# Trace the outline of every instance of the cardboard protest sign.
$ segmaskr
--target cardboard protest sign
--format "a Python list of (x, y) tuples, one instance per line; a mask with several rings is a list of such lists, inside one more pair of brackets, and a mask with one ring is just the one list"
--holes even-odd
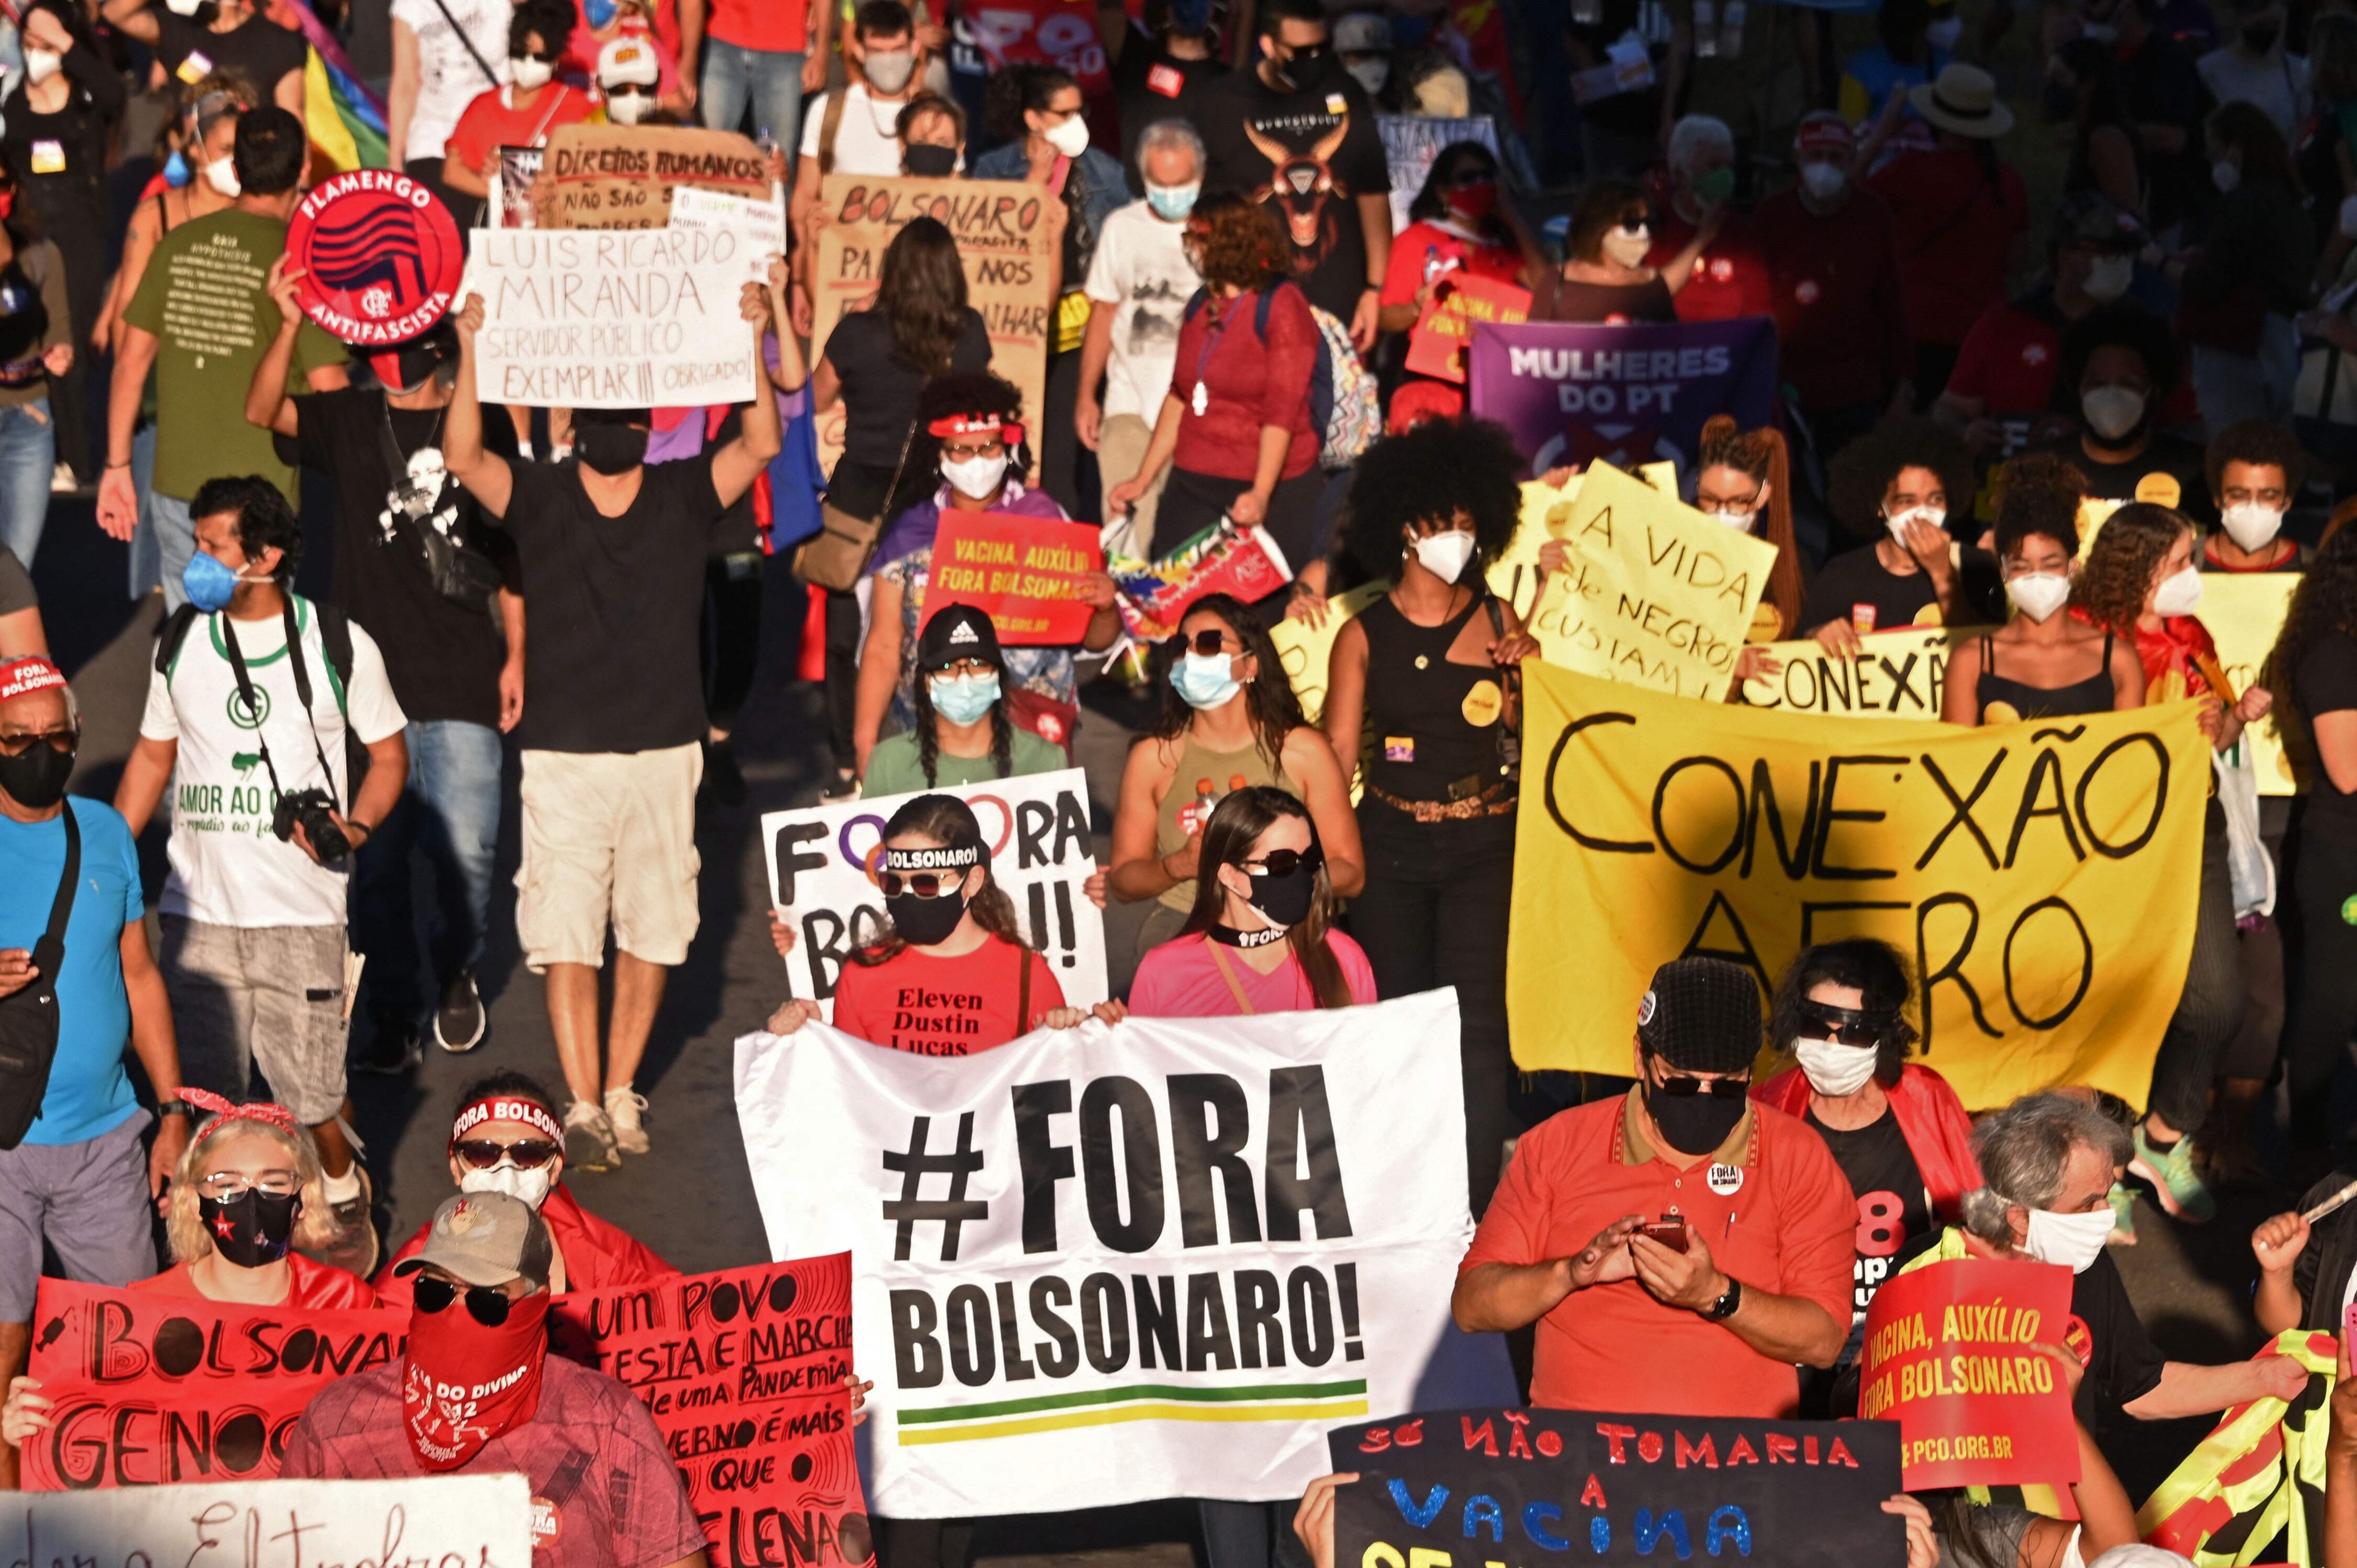
[(404, 1348), (409, 1315), (390, 1310), (324, 1311), (295, 1306), (254, 1307), (105, 1288), (44, 1277), (38, 1286), (29, 1371), (53, 1403), (51, 1425), (21, 1450), (25, 1487), (36, 1490), (156, 1486), (183, 1482), (266, 1479), (278, 1474), (287, 1433), (313, 1397), (336, 1378), (394, 1363)]
[(942, 1060), (877, 1048), (822, 1026), (737, 1041), (735, 1091), (748, 1158), (771, 1248), (848, 1247), (862, 1370), (878, 1384), (868, 1402), (873, 1507), (894, 1519), (1054, 1510), (1177, 1496), (1288, 1499), (1325, 1469), (1328, 1424), (1407, 1410), (1423, 1388), (1465, 1402), (1512, 1398), (1511, 1372), (1492, 1341), (1460, 1337), (1448, 1316), (1454, 1270), (1469, 1240), (1456, 999), (1445, 990), (1357, 1008), (1200, 1020), (1141, 1018), (1034, 1034), (969, 1058)]
[[(1023, 391), (1026, 429), (1041, 431), (1045, 359), (1053, 309), (1060, 231), (1051, 225), (1062, 210), (1042, 187), (1024, 182), (832, 174), (822, 183), (813, 274), (813, 354), (822, 353), (841, 315), (865, 302), (877, 286), (882, 253), (893, 236), (918, 216), (942, 221), (954, 237), (968, 282), (970, 305), (983, 317), (993, 345), (992, 371)], [(845, 414), (841, 404), (819, 417), (820, 462), (830, 473), (842, 452)]]
[[(1085, 896), (1082, 885), (1095, 870), (1085, 773), (1076, 768), (931, 791), (954, 795), (973, 808), (989, 845), (991, 875), (1015, 903), (1029, 945), (1048, 955), (1068, 1004), (1087, 1007), (1109, 996), (1102, 913)], [(904, 794), (764, 814), (761, 822), (773, 907), (792, 919), (800, 938), (787, 963), (791, 995), (819, 1000), (830, 1020), (838, 975), (853, 950), (879, 941), (888, 921), (875, 879), (885, 823), (909, 797)]]
[(1361, 1476), (1336, 1490), (1334, 1563), (1352, 1568), (1436, 1568), (1453, 1560), (1530, 1563), (1557, 1552), (1604, 1564), (1718, 1560), (1762, 1568), (1900, 1568), (1907, 1561), (1904, 1520), (1880, 1510), (1883, 1501), (1900, 1489), (1898, 1433), (1888, 1423), (1818, 1423), (1494, 1408), (1424, 1412), (1408, 1420), (1340, 1427), (1329, 1435), (1330, 1469)]
[(544, 229), (482, 231), (479, 237), (468, 284), (483, 296), (487, 315), (477, 338), (479, 391), (487, 403), (580, 408), (692, 406), (749, 402), (757, 385), (752, 330), (739, 311), (747, 242), (732, 230), (582, 231)]
[(1867, 1310), (1860, 1367), (1860, 1419), (1897, 1422), (1903, 1434), (1900, 1448), (1906, 1489), (2033, 1484), (2061, 1486), (2079, 1479), (2079, 1453), (2071, 1398), (2062, 1371), (2035, 1345), (2063, 1345), (2071, 1313), (2072, 1276), (2060, 1267), (2029, 1262), (1962, 1259), (1927, 1264), (1884, 1283)]
[(1088, 575), (1104, 571), (1104, 554), (1094, 525), (1046, 519), (945, 510), (941, 517), (919, 618), (947, 604), (970, 604), (989, 615), (1002, 645), (1077, 645), (1084, 637), (1094, 609), (1081, 597)]
[(499, 148), (493, 184), (496, 199), (490, 206), (496, 219), (490, 226), (503, 228), (531, 228), (538, 226), (531, 193), (545, 156), (545, 149), (538, 146), (502, 146)]
[[(1568, 518), (1567, 502), (1577, 497), (1581, 477), (1575, 473), (1558, 489), (1535, 479), (1523, 482), (1517, 528), (1507, 548), (1491, 566), (1487, 577), (1490, 592), (1512, 605), (1519, 618), (1527, 623), (1534, 607), (1541, 578), (1540, 553), (1546, 542), (1558, 538), (1554, 526)], [(1652, 463), (1636, 470), (1639, 478), (1668, 496), (1679, 494), (1678, 469), (1671, 463)]]
[[(2280, 632), (2292, 593), (2304, 578), (2301, 573), (2208, 574), (2202, 575), (2203, 598), (2196, 615), (2216, 641), (2221, 667), (2238, 695), (2256, 683)], [(2282, 748), (2276, 720), (2273, 713), (2247, 729), (2239, 745), (2250, 748), (2260, 795), (2289, 796), (2298, 792), (2292, 768)]]
[(1546, 660), (1558, 666), (1714, 703), (1724, 696), (1773, 564), (1776, 547), (1709, 519), (1675, 498), (1606, 463), (1590, 467), (1576, 497), (1548, 506), (1546, 530), (1564, 542), (1566, 561), (1542, 588), (1529, 623)]
[(126, 1487), (100, 1493), (79, 1491), (12, 1493), (10, 1535), (23, 1548), (9, 1568), (134, 1568), (227, 1562), (283, 1563), (288, 1568), (342, 1563), (371, 1568), (532, 1568), (533, 1505), (529, 1478), (516, 1472), (380, 1480), (224, 1480), (200, 1484)]
[(550, 1312), (551, 1346), (557, 1353), (618, 1379), (646, 1404), (681, 1471), (717, 1564), (744, 1568), (788, 1563), (850, 1568), (873, 1557), (872, 1531), (859, 1482), (846, 1391), (854, 1379), (849, 1257), (839, 1253), (557, 1296)]
[(1410, 332), (1406, 371), (1461, 384), (1467, 380), (1467, 356), (1476, 326), (1519, 323), (1528, 318), (1533, 295), (1526, 289), (1469, 273), (1448, 274), (1436, 286), (1435, 295)]
[(1287, 615), (1270, 628), (1270, 637), (1308, 723), (1320, 722), (1332, 648), (1342, 626), (1392, 589), (1389, 579), (1362, 585), (1329, 599), (1323, 623), (1316, 626)]
[(1674, 462), (1684, 472), (1697, 453), (1701, 427), (1711, 415), (1727, 413), (1745, 429), (1768, 424), (1773, 417), (1778, 349), (1773, 324), (1768, 317), (1743, 317), (1722, 322), (1663, 324), (1531, 323), (1477, 329), (1468, 360), (1470, 411), (1508, 425), (1535, 476), (1557, 466), (1583, 466), (1601, 458), (1627, 469), (1655, 459)]
[(618, 230), (662, 228), (670, 220), (673, 188), (685, 184), (767, 200), (772, 189), (768, 158), (753, 141), (734, 132), (673, 126), (575, 124), (559, 127), (549, 135), (542, 165), (531, 187), (539, 228)]
[(1786, 712), (1878, 718), (1940, 719), (1946, 666), (1953, 649), (1986, 631), (1979, 628), (1912, 628), (1862, 636), (1862, 652), (1846, 658), (1835, 657), (1812, 639), (1760, 645), (1781, 666), (1773, 674), (1751, 676), (1736, 686), (1736, 700), (1747, 705)]
[(309, 190), (296, 205), (289, 221), (285, 252), (289, 272), (302, 270), (296, 292), (304, 314), (328, 334), (355, 346), (381, 348), (407, 342), (433, 328), (448, 310), (464, 265), (465, 250), (452, 217), (426, 187), (396, 171), (365, 168), (336, 175)]
[(1402, 114), (1377, 114), (1377, 129), (1383, 145), (1390, 179), (1390, 198), (1394, 235), (1409, 225), (1408, 209), (1428, 176), (1431, 165), (1442, 148), (1454, 143), (1472, 140), (1497, 153), (1501, 149), (1494, 122), (1489, 116), (1447, 119)]
[(735, 231), (744, 240), (748, 280), (767, 285), (770, 259), (786, 255), (785, 211), (781, 202), (766, 195), (759, 199), (682, 185), (672, 191), (670, 228), (697, 231)]
[(1858, 934), (1886, 939), (1910, 958), (1921, 979), (1921, 1058), (1944, 1075), (1972, 1110), (2058, 1083), (2084, 1084), (2138, 1101), (2181, 989), (2192, 944), (2197, 858), (2211, 768), (2191, 703), (1975, 730), (1895, 718), (1830, 733), (1821, 717), (1693, 702), (1526, 662), (1523, 784), (1514, 872), (1507, 1003), (1521, 1066), (1625, 1073), (1637, 1007), (1659, 963), (1697, 951), (1744, 964), (1767, 990), (1804, 945)]

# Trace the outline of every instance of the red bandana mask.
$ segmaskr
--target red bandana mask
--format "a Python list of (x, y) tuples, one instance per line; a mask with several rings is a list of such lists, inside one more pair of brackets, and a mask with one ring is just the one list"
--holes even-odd
[(507, 1322), (493, 1328), (476, 1322), (462, 1296), (438, 1314), (413, 1308), (404, 1368), (403, 1398), (408, 1440), (423, 1468), (435, 1474), (465, 1466), (493, 1438), (528, 1420), (536, 1411), (546, 1349), (545, 1320), (552, 1296), (545, 1291), (513, 1304)]

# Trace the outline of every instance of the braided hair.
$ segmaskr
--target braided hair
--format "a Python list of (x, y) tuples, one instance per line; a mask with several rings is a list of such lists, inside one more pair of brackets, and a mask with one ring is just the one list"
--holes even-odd
[[(921, 669), (916, 671), (911, 696), (916, 718), (916, 734), (920, 765), (927, 788), (938, 787), (939, 743), (935, 712), (930, 693), (931, 672)], [(1010, 699), (1006, 688), (1006, 671), (1000, 666), (1001, 693), (989, 712), (992, 726), (991, 756), (996, 777), (1002, 779), (1013, 777), (1012, 743), (1014, 729), (1010, 714)]]

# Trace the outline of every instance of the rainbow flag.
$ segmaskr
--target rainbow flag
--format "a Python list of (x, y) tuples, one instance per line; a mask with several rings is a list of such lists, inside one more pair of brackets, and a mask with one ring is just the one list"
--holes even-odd
[(285, 9), (309, 45), (305, 75), (305, 122), (315, 153), (339, 173), (357, 168), (388, 166), (385, 108), (358, 78), (339, 46), (304, 0), (273, 0), (272, 10)]

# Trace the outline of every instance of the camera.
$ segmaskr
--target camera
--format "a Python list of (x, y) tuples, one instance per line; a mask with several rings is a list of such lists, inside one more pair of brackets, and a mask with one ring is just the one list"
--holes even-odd
[(299, 824), (321, 865), (334, 865), (345, 860), (350, 853), (350, 840), (333, 820), (334, 800), (324, 789), (312, 788), (280, 796), (274, 813), (273, 831), (279, 840), (291, 843), (294, 830)]

